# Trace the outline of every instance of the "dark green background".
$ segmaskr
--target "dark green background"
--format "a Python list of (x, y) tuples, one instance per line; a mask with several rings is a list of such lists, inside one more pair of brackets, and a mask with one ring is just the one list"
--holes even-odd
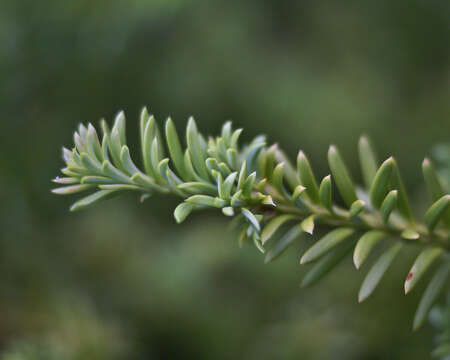
[(3, 0), (0, 4), (0, 356), (1, 360), (59, 359), (427, 359), (433, 343), (429, 327), (412, 334), (411, 324), (418, 293), (404, 298), (401, 286), (414, 252), (405, 255), (389, 272), (386, 280), (368, 302), (357, 306), (357, 291), (366, 269), (356, 272), (349, 259), (319, 286), (306, 290), (298, 288), (304, 269), (298, 265), (301, 244), (275, 263), (264, 266), (262, 257), (251, 245), (240, 249), (219, 214), (197, 214), (178, 227), (171, 216), (177, 199), (156, 197), (141, 205), (133, 196), (107, 202), (86, 212), (71, 214), (67, 210), (73, 199), (52, 196), (50, 180), (63, 165), (59, 148), (72, 145), (71, 135), (79, 122), (95, 122), (103, 116), (110, 120), (119, 109), (127, 111), (129, 142), (137, 155), (137, 117), (143, 104), (162, 122), (170, 114), (180, 130), (192, 114), (203, 132), (214, 134), (227, 118), (245, 129), (244, 140), (265, 132), (271, 142), (279, 142), (293, 158), (300, 147), (307, 153), (319, 176), (327, 175), (326, 154), (329, 143), (338, 144), (356, 179), (360, 179), (355, 149), (360, 133), (369, 133), (383, 158), (393, 154), (398, 158), (408, 189), (420, 210), (428, 200), (422, 185), (420, 163), (436, 143), (450, 140), (450, 62), (449, 1), (432, 0), (351, 2), (142, 0), (117, 1)]

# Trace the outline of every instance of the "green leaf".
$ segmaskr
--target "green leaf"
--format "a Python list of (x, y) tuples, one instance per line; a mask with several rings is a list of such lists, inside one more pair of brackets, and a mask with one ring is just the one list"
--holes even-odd
[(300, 182), (306, 189), (306, 193), (312, 201), (317, 203), (319, 200), (319, 189), (313, 172), (308, 160), (303, 151), (299, 151), (297, 158), (297, 167), (298, 175)]
[(89, 154), (100, 162), (103, 161), (103, 155), (102, 150), (97, 133), (95, 129), (92, 124), (88, 123), (87, 136), (87, 145)]
[(141, 111), (140, 116), (140, 129), (141, 145), (145, 144), (144, 143), (144, 137), (145, 129), (149, 120), (149, 114), (147, 108), (144, 106)]
[(186, 183), (179, 184), (178, 187), (180, 189), (188, 192), (194, 194), (198, 194), (217, 195), (217, 188), (211, 184), (206, 183), (202, 182), (184, 182)]
[(414, 220), (411, 208), (409, 202), (405, 187), (402, 179), (400, 173), (397, 163), (394, 158), (394, 169), (392, 174), (391, 185), (393, 188), (398, 190), (397, 208), (402, 215), (410, 222), (413, 223)]
[(277, 189), (280, 194), (284, 194), (283, 182), (284, 170), (284, 163), (279, 163), (275, 168), (273, 172), (272, 178), (272, 182), (275, 188)]
[(115, 132), (119, 135), (120, 145), (125, 145), (126, 143), (126, 124), (125, 115), (123, 111), (120, 111), (116, 116), (114, 122), (113, 129), (112, 129), (111, 133)]
[(257, 233), (254, 233), (253, 236), (253, 240), (256, 247), (260, 252), (264, 254), (265, 252), (265, 250), (261, 243)]
[(334, 249), (317, 261), (305, 276), (302, 281), (301, 287), (305, 287), (310, 286), (316, 283), (337, 266), (351, 250), (353, 247), (353, 241), (348, 241)]
[(448, 194), (443, 196), (430, 207), (427, 211), (425, 215), (425, 222), (430, 232), (432, 232), (438, 223), (441, 218), (449, 207), (450, 203), (450, 194)]
[(436, 300), (445, 284), (450, 270), (450, 263), (448, 262), (441, 265), (439, 269), (429, 283), (421, 299), (417, 310), (414, 317), (413, 330), (418, 330), (425, 320), (430, 309)]
[(113, 166), (109, 161), (105, 160), (102, 165), (102, 172), (103, 174), (115, 179), (120, 182), (129, 183), (129, 177), (128, 177), (122, 172)]
[(267, 253), (265, 260), (265, 263), (268, 263), (275, 259), (283, 253), (293, 242), (296, 238), (297, 239), (303, 232), (299, 223), (290, 229), (285, 235), (281, 237)]
[(239, 160), (238, 153), (236, 149), (231, 148), (227, 150), (227, 160), (230, 167), (230, 168), (234, 170), (238, 170), (239, 166)]
[(303, 264), (311, 262), (316, 260), (322, 256), (330, 250), (341, 243), (355, 232), (355, 230), (351, 228), (346, 228), (344, 227), (333, 230), (330, 232), (306, 251), (306, 253), (301, 257), (300, 263)]
[(174, 216), (177, 223), (180, 223), (184, 221), (187, 217), (196, 207), (194, 204), (183, 202), (178, 205), (174, 211)]
[(440, 198), (445, 194), (442, 185), (434, 167), (431, 161), (427, 158), (425, 158), (422, 164), (422, 168), (425, 181), (429, 192), (433, 201), (437, 201)]
[(225, 179), (222, 185), (223, 198), (228, 200), (229, 199), (230, 199), (232, 189), (236, 179), (238, 173), (237, 172), (233, 172)]
[(358, 299), (360, 303), (370, 296), (377, 286), (385, 273), (401, 249), (403, 245), (402, 243), (396, 243), (387, 250), (377, 261), (373, 266), (366, 276), (360, 290)]
[(125, 117), (125, 116), (123, 111), (120, 111), (116, 116), (111, 132), (109, 136), (110, 140), (109, 142), (111, 155), (113, 160), (114, 164), (118, 166), (120, 165), (120, 154), (122, 146), (127, 144), (126, 143)]
[(372, 205), (377, 209), (379, 209), (381, 205), (383, 200), (388, 192), (392, 173), (394, 168), (394, 159), (391, 157), (384, 161), (376, 173), (375, 177), (370, 188), (370, 197)]
[(229, 217), (234, 216), (235, 212), (234, 214), (234, 208), (232, 207), (225, 207), (221, 209), (223, 210), (222, 211), (224, 215), (229, 216)]
[(352, 218), (353, 218), (360, 214), (365, 208), (366, 205), (364, 201), (362, 200), (357, 200), (351, 204), (349, 214), (351, 219)]
[(184, 161), (186, 172), (188, 173), (189, 177), (191, 180), (195, 180), (201, 182), (205, 182), (205, 180), (200, 177), (195, 170), (193, 166), (190, 153), (188, 149), (186, 149), (184, 156)]
[(184, 200), (188, 203), (205, 206), (220, 208), (224, 207), (227, 204), (225, 200), (215, 197), (213, 197), (205, 195), (194, 195)]
[(332, 192), (331, 175), (327, 175), (329, 176), (324, 177), (320, 185), (319, 190), (319, 196), (321, 204), (327, 209), (331, 212), (332, 210)]
[(359, 153), (360, 163), (364, 180), (365, 185), (367, 189), (370, 189), (372, 182), (375, 177), (378, 167), (378, 162), (376, 154), (371, 145), (369, 139), (365, 136), (361, 136), (359, 142)]
[(72, 211), (76, 211), (83, 210), (102, 200), (105, 200), (110, 198), (118, 193), (116, 190), (100, 190), (80, 200), (73, 204), (70, 210)]
[(308, 217), (301, 222), (301, 227), (303, 231), (311, 235), (313, 234), (314, 228), (314, 219), (318, 216), (314, 214)]
[(86, 176), (81, 179), (81, 183), (84, 184), (112, 184), (116, 183), (116, 181), (106, 177), (98, 176)]
[(420, 234), (414, 229), (412, 228), (408, 228), (401, 232), (401, 237), (408, 240), (416, 240), (420, 238)]
[(337, 187), (345, 203), (350, 207), (357, 198), (353, 183), (351, 179), (348, 171), (336, 147), (332, 145), (329, 149), (328, 154), (328, 160), (330, 169)]
[(232, 135), (230, 141), (230, 147), (236, 149), (237, 149), (238, 141), (241, 134), (243, 130), (242, 128), (235, 130)]
[(133, 162), (131, 158), (130, 153), (128, 148), (125, 144), (122, 148), (120, 157), (121, 161), (122, 167), (129, 175), (132, 175), (136, 173), (140, 173), (140, 171), (137, 167)]
[(359, 269), (374, 248), (383, 238), (387, 236), (387, 234), (381, 231), (375, 230), (370, 230), (363, 235), (358, 241), (354, 251), (353, 260), (356, 268)]
[(407, 276), (404, 286), (406, 295), (412, 290), (422, 277), (433, 262), (439, 258), (444, 252), (442, 248), (428, 248), (430, 249), (423, 250), (417, 258)]
[(205, 163), (206, 158), (206, 154), (203, 149), (200, 138), (195, 121), (191, 116), (188, 122), (186, 135), (187, 137), (187, 142), (189, 151), (192, 157), (191, 159), (195, 169), (204, 180), (209, 180), (209, 175)]
[(300, 195), (307, 189), (302, 185), (298, 185), (295, 189), (292, 196), (292, 200), (295, 201), (300, 197)]
[(145, 171), (147, 175), (151, 177), (155, 176), (152, 164), (151, 154), (152, 152), (152, 147), (153, 141), (156, 136), (157, 130), (157, 125), (153, 116), (151, 116), (146, 123), (146, 124), (142, 138), (143, 143), (142, 146), (142, 153)]
[(98, 188), (102, 190), (117, 190), (126, 191), (130, 190), (135, 191), (139, 191), (143, 189), (138, 186), (129, 184), (103, 184), (98, 186)]
[(66, 177), (60, 178), (62, 177), (57, 177), (51, 181), (58, 184), (62, 184), (66, 185), (70, 184), (74, 184), (78, 183), (78, 180), (75, 178), (70, 177)]
[(395, 208), (397, 203), (398, 192), (397, 190), (393, 190), (388, 193), (388, 194), (383, 201), (380, 208), (380, 211), (383, 222), (387, 224), (391, 213), (394, 209)]
[(165, 187), (162, 187), (162, 186), (155, 183), (153, 179), (144, 174), (140, 173), (135, 173), (130, 179), (133, 183), (137, 184), (151, 191), (157, 191), (162, 193), (166, 193), (170, 191)]
[(241, 200), (242, 190), (238, 190), (232, 197), (230, 202), (231, 206), (236, 206), (240, 204)]
[(255, 216), (251, 211), (246, 208), (242, 208), (241, 211), (242, 213), (252, 226), (255, 230), (259, 233), (261, 230), (259, 222)]
[(262, 231), (261, 236), (261, 240), (263, 245), (267, 242), (280, 227), (287, 222), (295, 218), (295, 216), (293, 215), (286, 214), (284, 215), (280, 215), (273, 218), (265, 225)]
[(80, 155), (80, 159), (83, 166), (87, 169), (88, 169), (93, 173), (101, 175), (102, 173), (101, 165), (98, 161), (93, 159), (86, 153), (83, 153)]
[(242, 190), (245, 182), (246, 176), (246, 161), (244, 161), (241, 166), (240, 172), (239, 173), (237, 189)]
[(256, 172), (254, 172), (250, 174), (245, 181), (243, 186), (242, 191), (243, 196), (248, 197), (251, 195), (255, 181), (256, 177)]
[(185, 168), (184, 160), (184, 156), (179, 138), (174, 123), (170, 117), (166, 120), (166, 126), (165, 128), (167, 145), (169, 150), (170, 157), (173, 162), (176, 169), (183, 180), (187, 181), (191, 180)]
[(222, 127), (222, 129), (221, 136), (226, 146), (229, 147), (231, 143), (232, 124), (232, 122), (231, 121), (227, 121)]
[(62, 195), (66, 195), (73, 194), (87, 190), (93, 187), (95, 185), (85, 184), (79, 184), (75, 185), (63, 187), (62, 187), (54, 189), (51, 191), (55, 194)]

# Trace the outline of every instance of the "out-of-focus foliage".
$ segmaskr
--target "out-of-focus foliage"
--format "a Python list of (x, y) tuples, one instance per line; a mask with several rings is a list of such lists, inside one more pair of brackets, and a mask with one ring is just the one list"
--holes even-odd
[[(393, 267), (392, 274), (372, 300), (358, 307), (354, 303), (359, 275), (346, 263), (321, 285), (306, 293), (293, 286), (303, 275), (296, 262), (300, 249), (292, 249), (280, 262), (264, 267), (262, 259), (251, 249), (238, 250), (232, 235), (224, 231), (224, 223), (206, 214), (194, 215), (190, 224), (175, 227), (169, 215), (176, 202), (161, 197), (137, 207), (135, 199), (120, 199), (72, 217), (64, 210), (70, 203), (50, 195), (50, 180), (62, 163), (54, 162), (61, 144), (70, 144), (72, 129), (80, 122), (94, 121), (106, 114), (109, 119), (118, 108), (130, 109), (129, 118), (134, 120), (141, 105), (150, 104), (156, 117), (172, 116), (181, 123), (190, 115), (196, 115), (206, 133), (215, 133), (223, 121), (231, 117), (237, 127), (245, 127), (247, 139), (262, 132), (284, 145), (292, 156), (301, 146), (310, 156), (321, 177), (326, 175), (325, 153), (329, 143), (338, 144), (353, 171), (358, 166), (353, 148), (360, 133), (369, 133), (384, 155), (396, 154), (416, 206), (423, 207), (430, 201), (421, 185), (420, 162), (435, 143), (448, 142), (450, 105), (448, 3), (440, 1), (317, 2), (265, 1), (131, 1), (4, 1), (0, 2), (0, 135), (0, 267), (2, 275), (0, 310), (2, 314), (0, 344), (3, 357), (86, 358), (86, 350), (93, 359), (223, 358), (386, 359), (427, 359), (432, 343), (430, 328), (411, 335), (411, 319), (418, 297), (402, 298), (403, 263)], [(137, 144), (137, 132), (130, 133), (130, 143)], [(412, 261), (413, 253), (404, 255), (400, 261)]]

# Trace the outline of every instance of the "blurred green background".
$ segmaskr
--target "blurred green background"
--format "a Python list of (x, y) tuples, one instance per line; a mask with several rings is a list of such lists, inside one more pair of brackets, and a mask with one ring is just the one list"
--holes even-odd
[(304, 270), (297, 264), (303, 241), (273, 264), (263, 265), (263, 257), (251, 245), (239, 250), (235, 237), (218, 214), (197, 214), (178, 227), (171, 216), (177, 200), (158, 196), (140, 205), (134, 196), (109, 201), (87, 212), (68, 214), (71, 199), (50, 195), (51, 180), (63, 165), (60, 155), (61, 145), (72, 147), (72, 133), (79, 122), (97, 122), (102, 116), (110, 120), (119, 109), (127, 111), (129, 141), (137, 151), (138, 112), (146, 104), (161, 122), (170, 114), (181, 131), (189, 115), (194, 115), (202, 131), (213, 135), (225, 120), (232, 119), (236, 127), (245, 127), (245, 140), (265, 132), (271, 141), (280, 143), (292, 157), (300, 147), (307, 153), (319, 176), (327, 175), (326, 152), (330, 143), (338, 144), (356, 179), (360, 179), (355, 151), (359, 134), (369, 133), (383, 158), (393, 153), (398, 159), (408, 187), (419, 209), (428, 200), (422, 186), (420, 163), (436, 143), (450, 140), (450, 61), (449, 2), (438, 0), (321, 2), (142, 0), (115, 1), (1, 0), (0, 5), (0, 285), (0, 360), (60, 359), (427, 359), (432, 345), (432, 331), (427, 327), (416, 334), (411, 332), (412, 317), (418, 300), (416, 293), (404, 298), (401, 286), (413, 254), (406, 254), (389, 272), (386, 280), (370, 300), (357, 306), (357, 290), (366, 270), (355, 271), (349, 259), (320, 285), (306, 291), (298, 287)]

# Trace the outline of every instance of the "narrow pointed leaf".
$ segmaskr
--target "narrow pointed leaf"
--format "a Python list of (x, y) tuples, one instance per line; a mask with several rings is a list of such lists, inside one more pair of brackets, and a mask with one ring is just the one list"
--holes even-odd
[(272, 182), (274, 186), (278, 191), (280, 194), (284, 194), (283, 182), (284, 170), (284, 163), (279, 163), (275, 168), (273, 172), (272, 178)]
[(328, 160), (330, 169), (337, 187), (345, 203), (350, 207), (357, 198), (354, 186), (347, 169), (336, 147), (332, 145), (329, 149), (328, 156)]
[(325, 254), (330, 250), (341, 243), (355, 232), (355, 230), (351, 228), (339, 228), (330, 232), (311, 247), (310, 247), (302, 257), (299, 263), (304, 264), (316, 260)]
[(250, 196), (255, 182), (256, 176), (256, 172), (254, 172), (250, 174), (245, 181), (242, 190), (243, 196)]
[(402, 179), (400, 173), (398, 166), (394, 159), (394, 167), (392, 175), (391, 184), (393, 188), (398, 190), (398, 194), (397, 207), (398, 211), (410, 222), (413, 223), (414, 219), (412, 211), (409, 202), (405, 187)]
[(112, 179), (106, 177), (98, 176), (86, 176), (81, 179), (81, 183), (84, 184), (111, 184), (116, 183), (116, 181)]
[(78, 183), (78, 180), (74, 178), (70, 177), (57, 177), (51, 181), (58, 184), (62, 184), (66, 185), (70, 184), (74, 184)]
[(436, 226), (449, 207), (450, 203), (450, 193), (442, 197), (431, 206), (427, 211), (425, 215), (425, 222), (429, 230), (433, 231)]
[(440, 198), (445, 194), (442, 185), (434, 167), (431, 161), (427, 158), (425, 158), (422, 164), (422, 168), (424, 177), (428, 190), (433, 201), (437, 201)]
[(359, 143), (359, 156), (361, 168), (366, 189), (370, 189), (372, 182), (375, 177), (378, 167), (378, 161), (375, 152), (372, 147), (369, 140), (366, 136), (361, 136)]
[(180, 223), (184, 221), (187, 217), (196, 207), (194, 204), (186, 203), (188, 202), (183, 202), (176, 207), (174, 211), (174, 216), (177, 223)]
[(353, 218), (360, 214), (365, 208), (366, 205), (364, 201), (362, 200), (357, 200), (351, 204), (349, 214), (351, 219), (352, 218)]
[(110, 198), (115, 195), (116, 195), (117, 191), (115, 190), (100, 190), (91, 195), (88, 196), (80, 200), (73, 204), (70, 210), (72, 211), (76, 211), (83, 210), (102, 200), (105, 200)]
[(419, 305), (415, 314), (413, 326), (413, 330), (417, 330), (423, 323), (426, 319), (429, 311), (432, 306), (437, 299), (441, 292), (444, 286), (449, 274), (450, 268), (450, 263), (447, 262), (441, 265), (441, 266), (432, 279), (429, 283), (420, 301)]
[(352, 249), (354, 243), (351, 241), (349, 241), (332, 250), (327, 254), (317, 261), (305, 276), (302, 280), (301, 287), (306, 287), (314, 285), (316, 283), (336, 267)]
[(243, 189), (244, 183), (245, 183), (246, 175), (246, 161), (244, 161), (241, 166), (241, 168), (239, 174), (238, 180), (238, 184), (237, 186), (239, 190)]
[(444, 253), (443, 249), (439, 248), (428, 248), (430, 249), (423, 250), (419, 256), (418, 256), (409, 272), (404, 285), (406, 295), (412, 290), (422, 277), (430, 266), (436, 260)]
[(316, 215), (311, 215), (305, 219), (301, 222), (301, 227), (303, 231), (311, 235), (313, 234), (314, 228), (314, 220), (316, 217)]
[(308, 160), (303, 151), (299, 151), (297, 158), (297, 166), (298, 176), (301, 183), (306, 189), (307, 194), (313, 202), (319, 202), (319, 189), (313, 172)]
[(260, 239), (257, 234), (258, 233), (254, 233), (253, 236), (253, 240), (256, 247), (260, 252), (264, 254), (265, 252), (265, 250), (262, 244), (261, 243)]
[(381, 204), (380, 211), (382, 219), (384, 223), (387, 223), (389, 219), (389, 216), (396, 206), (398, 194), (398, 190), (391, 190)]
[(420, 238), (420, 234), (414, 229), (412, 228), (408, 228), (401, 232), (402, 239), (403, 238), (409, 240), (416, 240)]
[(169, 117), (166, 122), (166, 126), (165, 128), (167, 144), (169, 151), (170, 157), (174, 164), (175, 168), (183, 179), (183, 180), (188, 181), (189, 177), (185, 169), (184, 160), (184, 156), (179, 138), (174, 124), (171, 118)]
[(92, 157), (96, 158), (99, 162), (103, 161), (103, 155), (102, 150), (98, 136), (96, 131), (92, 124), (88, 124), (87, 137), (87, 144), (89, 153)]
[(387, 236), (384, 232), (376, 230), (372, 230), (367, 232), (361, 237), (357, 243), (354, 251), (353, 260), (356, 268), (359, 269), (365, 261), (375, 247), (381, 240)]
[(292, 196), (292, 200), (295, 201), (300, 197), (300, 195), (307, 189), (302, 185), (298, 185), (295, 189)]
[(208, 206), (212, 207), (221, 208), (225, 206), (226, 205), (226, 201), (222, 199), (205, 195), (193, 195), (185, 200), (186, 202), (197, 205)]
[(232, 189), (236, 179), (238, 173), (237, 172), (233, 172), (225, 179), (222, 185), (223, 198), (228, 200), (229, 199), (230, 199)]
[(330, 211), (332, 211), (332, 192), (331, 175), (325, 176), (321, 183), (319, 189), (319, 195), (321, 204)]
[(79, 184), (75, 185), (63, 187), (62, 187), (51, 190), (54, 194), (63, 195), (68, 195), (73, 194), (87, 190), (93, 187), (93, 185), (87, 184)]
[(373, 266), (366, 276), (360, 290), (358, 299), (360, 303), (370, 296), (377, 286), (385, 273), (401, 249), (403, 245), (402, 243), (397, 243), (389, 248), (377, 261)]
[(121, 158), (122, 167), (129, 175), (133, 175), (135, 173), (139, 173), (140, 171), (137, 167), (132, 160), (130, 154), (129, 149), (125, 144), (122, 148), (121, 153), (120, 160)]
[(275, 259), (283, 253), (303, 232), (299, 223), (290, 229), (286, 234), (281, 237), (267, 253), (265, 260), (265, 263), (268, 263)]
[(186, 191), (193, 194), (198, 194), (217, 195), (217, 188), (211, 184), (202, 182), (186, 182), (179, 184), (177, 187), (182, 190)]
[(249, 210), (245, 208), (242, 208), (241, 211), (242, 213), (245, 217), (250, 223), (257, 232), (259, 233), (261, 229), (260, 226), (259, 222), (253, 213)]
[(268, 222), (264, 227), (261, 234), (261, 240), (263, 245), (267, 242), (280, 227), (287, 222), (295, 218), (295, 216), (286, 214), (287, 215), (280, 215), (275, 217)]
[(392, 173), (394, 168), (394, 161), (392, 157), (384, 161), (376, 173), (375, 177), (370, 188), (370, 197), (372, 205), (377, 209), (379, 209), (385, 197), (389, 190), (389, 186), (391, 178)]
[(222, 211), (224, 215), (229, 216), (234, 216), (235, 212), (234, 214), (234, 208), (232, 207), (225, 207), (221, 209), (223, 210)]
[(195, 169), (203, 179), (208, 180), (209, 178), (208, 172), (205, 163), (206, 158), (206, 154), (203, 149), (200, 138), (195, 121), (191, 116), (188, 122), (186, 135), (187, 139), (188, 148), (191, 155), (191, 159)]

